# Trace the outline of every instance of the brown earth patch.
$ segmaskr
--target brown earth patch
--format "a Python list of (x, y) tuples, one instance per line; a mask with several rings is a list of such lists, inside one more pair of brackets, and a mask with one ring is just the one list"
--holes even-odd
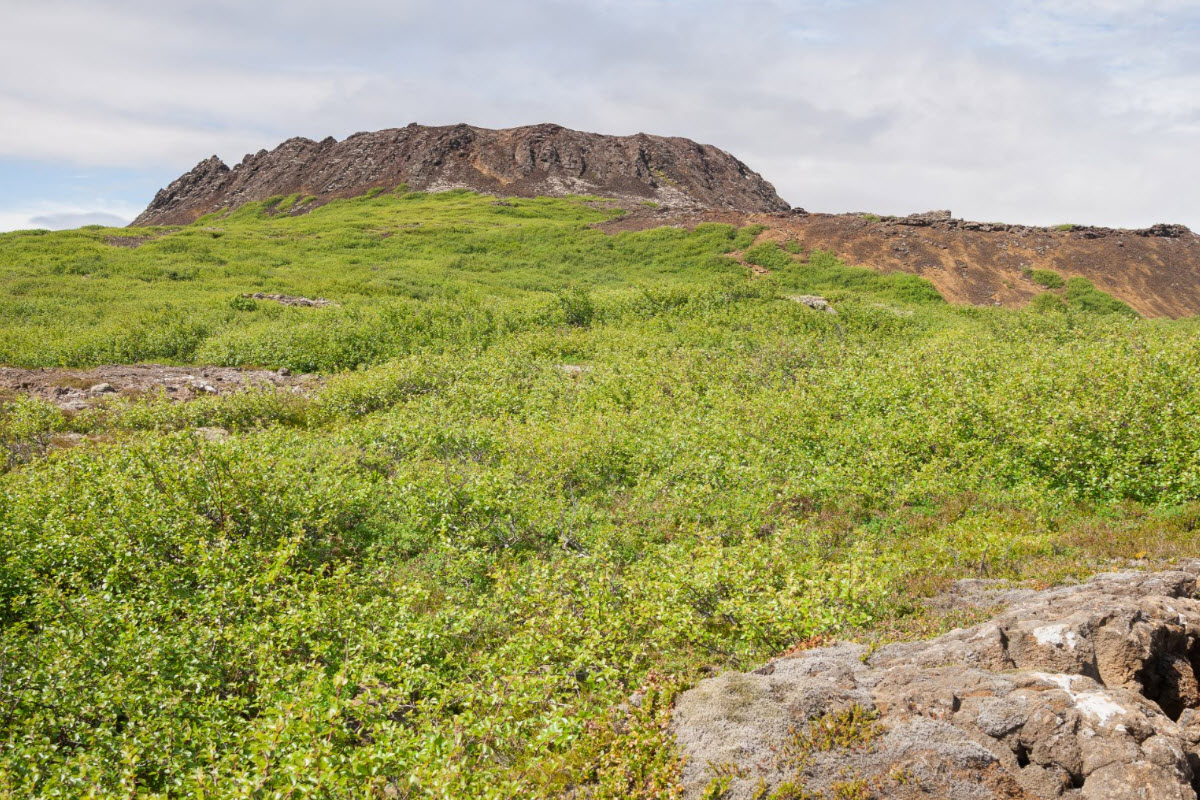
[(130, 249), (136, 248), (149, 241), (151, 237), (110, 236), (104, 241), (111, 246)]
[(109, 236), (105, 238), (105, 242), (111, 246), (129, 249), (134, 249), (170, 233), (174, 233), (178, 230), (165, 230), (141, 236)]
[(160, 394), (173, 401), (180, 402), (206, 396), (223, 395), (251, 388), (277, 388), (302, 393), (312, 390), (320, 383), (315, 375), (293, 375), (285, 370), (275, 371), (242, 369), (222, 367), (173, 367), (158, 365), (110, 365), (85, 369), (65, 369), (59, 368), (29, 369), (0, 367), (0, 396), (25, 395), (40, 398), (68, 411), (79, 411), (117, 396), (132, 397)]

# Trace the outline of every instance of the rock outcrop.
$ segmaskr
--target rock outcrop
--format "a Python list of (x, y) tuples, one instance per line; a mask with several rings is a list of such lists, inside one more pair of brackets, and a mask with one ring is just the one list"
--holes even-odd
[(889, 645), (872, 653), (860, 645), (839, 645), (781, 658), (750, 674), (726, 673), (703, 682), (679, 698), (672, 727), (685, 756), (685, 798), (696, 799), (716, 781), (727, 799), (779, 797), (974, 798), (981, 800), (1028, 798), (1194, 800), (1200, 781), (1200, 603), (1196, 599), (1198, 565), (1177, 572), (1104, 574), (1083, 585), (1012, 596), (1012, 606), (989, 622), (924, 642)]
[(979, 222), (955, 218), (950, 210), (935, 210), (901, 217), (891, 216), (879, 217), (878, 222), (885, 226), (900, 226), (946, 230), (960, 229), (970, 231), (997, 232), (1011, 232), (1019, 234), (1044, 233), (1055, 231), (1073, 233), (1077, 238), (1094, 239), (1111, 237), (1138, 236), (1145, 238), (1162, 238), (1179, 239), (1193, 236), (1192, 231), (1184, 225), (1160, 223), (1141, 229), (1117, 229), (1093, 226), (1065, 225), (1051, 228), (992, 222)]
[(788, 206), (762, 177), (725, 151), (685, 139), (641, 134), (621, 137), (579, 132), (549, 124), (501, 130), (484, 129), (466, 125), (427, 127), (414, 124), (403, 128), (355, 134), (342, 141), (292, 138), (273, 150), (248, 155), (232, 170), (214, 155), (161, 190), (133, 225), (187, 224), (206, 213), (280, 195), (299, 194), (319, 202), (361, 194), (375, 187), (390, 189), (405, 183), (410, 189), (436, 191), (459, 187), (508, 196), (559, 196), (569, 194), (591, 194), (638, 202), (650, 201), (680, 209), (718, 209), (758, 212), (786, 211)]

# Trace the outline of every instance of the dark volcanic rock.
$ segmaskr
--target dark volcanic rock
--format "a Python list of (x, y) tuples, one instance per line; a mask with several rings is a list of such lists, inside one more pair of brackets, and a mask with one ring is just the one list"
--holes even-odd
[(392, 188), (405, 183), (410, 189), (436, 191), (460, 187), (506, 196), (559, 196), (569, 194), (592, 194), (632, 201), (652, 200), (676, 208), (772, 212), (790, 209), (767, 181), (725, 151), (681, 138), (668, 138), (641, 134), (619, 137), (579, 132), (548, 124), (503, 130), (482, 129), (466, 125), (429, 127), (413, 124), (403, 128), (356, 134), (340, 142), (330, 138), (317, 142), (303, 138), (291, 138), (272, 151), (248, 155), (232, 171), (214, 155), (161, 191), (133, 225), (187, 224), (206, 213), (280, 195), (314, 196), (320, 201), (358, 195), (374, 187)]
[(1166, 224), (1160, 223), (1154, 225), (1149, 228), (1133, 231), (1137, 235), (1145, 237), (1178, 238), (1182, 238), (1187, 237), (1191, 233), (1190, 229), (1183, 225), (1175, 224)]

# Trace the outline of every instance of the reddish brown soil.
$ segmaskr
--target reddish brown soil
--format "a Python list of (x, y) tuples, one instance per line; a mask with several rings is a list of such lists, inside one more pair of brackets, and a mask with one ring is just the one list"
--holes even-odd
[(310, 375), (295, 376), (263, 370), (246, 370), (218, 367), (171, 367), (156, 365), (113, 365), (86, 369), (25, 369), (0, 367), (0, 399), (7, 395), (22, 394), (41, 398), (69, 411), (78, 411), (117, 396), (134, 397), (161, 393), (171, 400), (182, 401), (210, 395), (222, 395), (250, 388), (281, 388), (302, 392), (317, 386), (318, 378)]
[(682, 214), (634, 213), (601, 227), (607, 231), (640, 230), (667, 225), (690, 227), (704, 221), (766, 225), (762, 240), (797, 241), (807, 249), (831, 250), (848, 263), (888, 272), (904, 271), (928, 279), (950, 303), (1021, 307), (1042, 290), (1023, 271), (1034, 269), (1051, 269), (1065, 278), (1084, 277), (1147, 317), (1180, 317), (1200, 314), (1200, 236), (1170, 225), (1135, 231), (1096, 228), (1056, 229), (972, 223), (937, 215), (875, 221), (861, 214), (749, 213), (717, 212)]

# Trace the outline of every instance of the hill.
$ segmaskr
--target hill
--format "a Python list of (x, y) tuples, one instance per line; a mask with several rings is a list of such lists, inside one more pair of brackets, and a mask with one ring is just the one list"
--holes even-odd
[[(293, 217), (300, 194), (259, 200), (179, 226), (0, 234), (0, 456), (0, 796), (509, 798), (676, 799), (683, 770), (668, 721), (674, 696), (717, 672), (755, 670), (779, 654), (829, 642), (924, 637), (983, 619), (932, 604), (956, 579), (1003, 578), (1040, 588), (1124, 565), (1164, 565), (1195, 552), (1200, 505), (1200, 347), (1195, 320), (1140, 320), (1115, 301), (1085, 302), (1064, 287), (1022, 310), (949, 305), (923, 277), (861, 269), (764, 226), (712, 223), (608, 233), (620, 213), (612, 201), (387, 190), (329, 202)], [(714, 781), (735, 780), (738, 764), (711, 764)], [(1163, 660), (1152, 674), (1190, 676)]]
[(1080, 278), (1124, 302), (1143, 316), (1178, 318), (1200, 314), (1200, 237), (1181, 225), (1160, 224), (1144, 229), (1116, 229), (1077, 225), (1041, 227), (975, 222), (954, 218), (948, 210), (895, 218), (870, 214), (811, 214), (800, 211), (786, 214), (747, 214), (725, 213), (686, 214), (640, 210), (606, 224), (607, 231), (638, 230), (667, 225), (691, 226), (704, 221), (766, 226), (765, 240), (832, 252), (845, 261), (887, 273), (904, 272), (929, 280), (949, 303), (1021, 308), (1048, 289), (1038, 279), (1049, 271), (1063, 282)]
[(299, 194), (303, 199), (290, 213), (301, 213), (334, 198), (356, 196), (373, 189), (391, 190), (402, 184), (412, 189), (436, 191), (458, 188), (523, 197), (583, 194), (619, 198), (632, 204), (650, 202), (685, 208), (712, 208), (748, 211), (780, 211), (789, 208), (769, 183), (725, 151), (685, 139), (643, 135), (621, 137), (584, 133), (549, 124), (494, 131), (467, 125), (430, 127), (413, 124), (403, 128), (356, 134), (340, 142), (330, 137), (320, 142), (293, 137), (272, 150), (247, 156), (232, 170), (214, 155), (161, 190), (133, 225), (188, 224), (203, 214), (281, 195)]
[(768, 227), (767, 239), (830, 252), (846, 262), (885, 272), (905, 272), (929, 280), (948, 302), (1020, 308), (1045, 291), (1033, 274), (1053, 271), (1064, 282), (1078, 278), (1121, 301), (1145, 317), (1179, 317), (1200, 314), (1200, 237), (1180, 225), (1160, 224), (1147, 229), (1121, 230), (1069, 224), (1046, 228), (956, 219), (947, 211), (892, 218), (870, 214), (811, 214), (790, 208), (769, 183), (729, 153), (687, 139), (640, 135), (621, 137), (580, 132), (549, 124), (496, 131), (465, 125), (429, 127), (414, 124), (403, 128), (356, 134), (342, 141), (293, 138), (270, 150), (248, 155), (232, 169), (213, 155), (160, 191), (133, 226), (185, 225), (208, 213), (232, 211), (248, 203), (290, 197), (276, 212), (298, 217), (332, 200), (403, 188), (438, 192), (458, 187), (508, 197), (591, 195), (615, 200), (629, 213), (604, 225), (611, 232), (714, 222)]

